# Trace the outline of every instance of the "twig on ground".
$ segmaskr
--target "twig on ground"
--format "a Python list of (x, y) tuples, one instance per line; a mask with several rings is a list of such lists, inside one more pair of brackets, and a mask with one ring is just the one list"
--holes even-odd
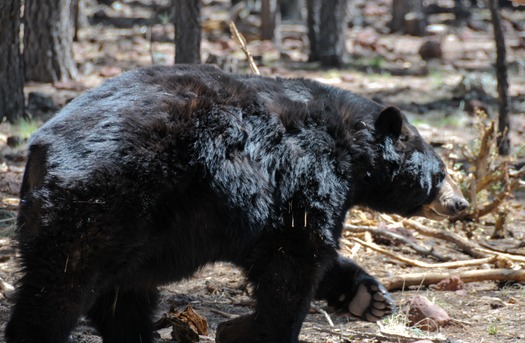
[(425, 235), (440, 238), (454, 243), (461, 249), (472, 256), (479, 258), (484, 258), (492, 256), (497, 256), (499, 260), (509, 260), (514, 262), (525, 263), (525, 257), (523, 256), (506, 253), (502, 253), (484, 248), (454, 233), (447, 231), (443, 231), (431, 229), (413, 220), (406, 219), (403, 220), (403, 224), (414, 229), (419, 232)]
[(488, 255), (480, 250), (480, 247), (476, 245), (464, 238), (452, 232), (443, 230), (439, 230), (431, 229), (413, 220), (408, 219), (404, 219), (402, 222), (404, 226), (410, 227), (415, 230), (424, 235), (439, 238), (456, 244), (459, 249), (472, 256), (478, 258), (484, 258)]
[(396, 233), (381, 229), (365, 226), (358, 226), (349, 224), (345, 224), (344, 228), (348, 233), (363, 232), (369, 232), (373, 235), (391, 240), (395, 242), (403, 245), (408, 247), (412, 249), (419, 254), (423, 256), (430, 256), (435, 258), (439, 261), (449, 261), (452, 259), (450, 257), (441, 255), (432, 249), (426, 246), (419, 245), (415, 243), (410, 241), (404, 237)]
[[(517, 243), (516, 247), (506, 248), (501, 248), (489, 245), (487, 242), (480, 241), (479, 243), (481, 247), (486, 249), (492, 253), (503, 253), (510, 254), (514, 256), (525, 256), (525, 251), (516, 251), (521, 248), (520, 247)], [(523, 248), (520, 249), (523, 250)]]
[(445, 272), (416, 273), (412, 274), (398, 275), (392, 277), (384, 278), (381, 280), (386, 289), (390, 291), (402, 289), (409, 286), (437, 284), (440, 281), (453, 276), (458, 276), (464, 282), (495, 281), (525, 281), (525, 270), (495, 269), (488, 270), (458, 271), (453, 273)]
[(492, 263), (497, 260), (497, 256), (491, 256), (479, 259), (471, 260), (466, 260), (449, 262), (437, 263), (428, 263), (421, 261), (410, 259), (399, 255), (382, 248), (372, 243), (368, 243), (354, 237), (347, 237), (347, 239), (354, 241), (360, 244), (373, 250), (394, 258), (398, 260), (414, 266), (425, 268), (455, 268), (469, 266), (476, 266), (481, 265), (487, 263)]
[(316, 311), (321, 314), (323, 314), (327, 321), (330, 327), (334, 327), (334, 324), (329, 314), (324, 310), (320, 307), (316, 305), (312, 304), (311, 307)]
[(481, 247), (478, 247), (480, 251), (485, 253), (490, 254), (497, 256), (502, 259), (506, 259), (510, 260), (514, 262), (523, 263), (525, 263), (525, 256), (516, 255), (508, 253), (505, 253), (499, 252)]

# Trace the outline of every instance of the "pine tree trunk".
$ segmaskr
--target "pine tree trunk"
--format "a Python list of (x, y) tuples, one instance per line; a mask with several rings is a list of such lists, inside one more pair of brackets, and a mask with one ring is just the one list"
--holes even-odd
[(24, 80), (22, 58), (20, 51), (20, 43), (19, 39), (20, 33), (20, 0), (0, 1), (0, 21), (2, 36), (0, 42), (0, 121), (5, 117), (9, 122), (13, 123), (23, 117), (24, 111), (24, 92), (23, 94)]
[(274, 44), (279, 47), (281, 42), (280, 29), (281, 16), (280, 9), (280, 0), (261, 0), (261, 39), (266, 40), (273, 40)]
[(326, 0), (322, 2), (320, 13), (319, 49), (319, 57), (322, 65), (326, 67), (342, 67), (346, 57), (346, 48), (345, 44), (346, 38), (347, 20), (346, 16), (347, 10), (347, 0)]
[(176, 47), (175, 62), (176, 64), (185, 63), (194, 64), (201, 63), (200, 48), (201, 38), (200, 15), (200, 0), (175, 0), (175, 43)]
[(319, 22), (320, 2), (317, 0), (306, 0), (307, 14), (307, 26), (309, 43), (310, 49), (309, 58), (309, 62), (319, 61)]
[(509, 86), (508, 81), (508, 76), (506, 58), (506, 51), (504, 35), (502, 26), (500, 12), (497, 0), (489, 0), (488, 4), (491, 12), (497, 53), (496, 68), (499, 110), (498, 131), (498, 139), (497, 139), (499, 154), (505, 156), (510, 153), (510, 142), (508, 134), (510, 126), (509, 113), (510, 101), (508, 91)]
[(283, 20), (302, 21), (303, 18), (302, 13), (302, 9), (304, 6), (304, 0), (280, 0), (280, 9), (282, 21)]
[(77, 70), (73, 55), (72, 45), (74, 30), (71, 17), (72, 9), (72, 0), (25, 0), (24, 27), (24, 60), (26, 80), (45, 82), (63, 81), (77, 78)]
[(389, 25), (391, 32), (397, 32), (410, 34), (416, 36), (423, 36), (426, 32), (426, 18), (423, 12), (423, 7), (422, 0), (393, 0), (392, 5), (392, 18)]

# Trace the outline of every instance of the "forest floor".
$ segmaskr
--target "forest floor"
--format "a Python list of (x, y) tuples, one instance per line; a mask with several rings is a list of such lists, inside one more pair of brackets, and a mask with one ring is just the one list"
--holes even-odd
[[(269, 42), (253, 41), (257, 16), (247, 14), (238, 21), (239, 28), (251, 40), (249, 44), (263, 75), (285, 77), (306, 77), (356, 92), (381, 102), (395, 104), (404, 110), (426, 139), (436, 146), (442, 155), (460, 164), (464, 175), (472, 172), (462, 153), (463, 147), (475, 145), (479, 136), (476, 124), (482, 119), (469, 108), (472, 104), (486, 108), (490, 118), (497, 117), (496, 78), (494, 71), (495, 51), (488, 10), (473, 9), (470, 24), (451, 25), (451, 17), (446, 15), (432, 16), (432, 36), (414, 37), (385, 33), (389, 10), (387, 0), (355, 1), (353, 16), (362, 18), (349, 32), (347, 45), (350, 55), (348, 66), (339, 70), (320, 69), (316, 63), (307, 63), (307, 42), (304, 25), (289, 22), (282, 26), (283, 41), (280, 48)], [(0, 279), (15, 286), (19, 277), (13, 233), (18, 193), (25, 160), (24, 145), (8, 146), (13, 137), (24, 138), (43, 120), (78, 94), (123, 71), (152, 64), (170, 64), (174, 61), (173, 30), (166, 0), (115, 1), (112, 6), (86, 7), (91, 24), (79, 30), (79, 41), (75, 43), (75, 55), (80, 72), (78, 81), (49, 84), (28, 83), (25, 93), (38, 92), (52, 99), (51, 103), (30, 108), (34, 120), (16, 125), (0, 124)], [(441, 291), (421, 284), (391, 292), (400, 312), (379, 324), (356, 322), (346, 317), (329, 313), (333, 327), (321, 309), (323, 304), (316, 304), (304, 323), (300, 338), (304, 342), (414, 342), (425, 339), (434, 342), (525, 342), (525, 283), (485, 281), (465, 282), (463, 289)], [(253, 312), (254, 304), (250, 296), (250, 289), (240, 271), (233, 266), (223, 263), (203, 268), (192, 279), (162, 287), (162, 298), (157, 315), (159, 319), (173, 306), (180, 310), (189, 305), (208, 320), (208, 336), (201, 336), (201, 341), (213, 341), (218, 323), (238, 314)], [(431, 229), (444, 230), (460, 237), (467, 237), (473, 245), (507, 253), (505, 268), (522, 271), (525, 267), (525, 190), (521, 185), (498, 207), (506, 213), (504, 239), (491, 239), (498, 217), (498, 210), (474, 222), (438, 223), (420, 219), (413, 219)], [(472, 270), (490, 270), (496, 268), (494, 263), (451, 269), (415, 266), (411, 261), (438, 263), (434, 258), (422, 256), (405, 245), (394, 245), (375, 236), (348, 231), (342, 243), (341, 253), (352, 257), (373, 275), (384, 281), (394, 276), (442, 271), (453, 275)], [(525, 37), (521, 32), (525, 26), (525, 11), (504, 9), (502, 13), (506, 30), (512, 110), (510, 134), (514, 158), (510, 163), (520, 169), (525, 158)], [(203, 60), (214, 61), (242, 72), (248, 72), (244, 57), (227, 32), (228, 8), (224, 1), (205, 1), (202, 11), (204, 32), (202, 46)], [(406, 303), (416, 294), (425, 296), (448, 312), (452, 322), (435, 333), (405, 326)], [(418, 246), (427, 246), (455, 261), (469, 261), (475, 259), (449, 240), (426, 235), (416, 231), (411, 238)], [(373, 229), (407, 227), (406, 223), (395, 217), (382, 216), (363, 210), (350, 212), (348, 223)], [(419, 47), (428, 40), (438, 41), (444, 53), (440, 59), (424, 62), (418, 53)], [(74, 342), (94, 343), (102, 341), (83, 320), (72, 336)], [(0, 330), (5, 326), (11, 305), (8, 290), (0, 293)], [(387, 255), (360, 244), (353, 238), (359, 238), (375, 247), (379, 246), (392, 254)], [(162, 342), (169, 342), (171, 328), (158, 330)]]

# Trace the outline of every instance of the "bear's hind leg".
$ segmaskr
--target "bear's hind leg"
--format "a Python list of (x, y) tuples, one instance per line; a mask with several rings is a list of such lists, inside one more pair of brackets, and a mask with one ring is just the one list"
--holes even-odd
[(153, 342), (153, 330), (152, 317), (158, 301), (158, 291), (155, 289), (126, 289), (117, 287), (109, 291), (100, 295), (88, 313), (88, 317), (92, 323), (102, 336), (104, 343), (149, 343)]
[(316, 292), (316, 299), (322, 299), (327, 301), (329, 305), (342, 312), (348, 313), (354, 317), (363, 320), (373, 322), (377, 321), (393, 312), (395, 308), (394, 303), (388, 292), (381, 283), (367, 273), (352, 260), (340, 256), (325, 274)]
[(11, 317), (6, 327), (5, 333), (6, 343), (65, 343), (83, 311), (93, 299), (89, 287), (80, 286), (73, 281), (70, 276), (61, 271), (53, 273), (48, 269), (26, 269), (26, 273), (20, 281), (16, 294), (16, 303)]

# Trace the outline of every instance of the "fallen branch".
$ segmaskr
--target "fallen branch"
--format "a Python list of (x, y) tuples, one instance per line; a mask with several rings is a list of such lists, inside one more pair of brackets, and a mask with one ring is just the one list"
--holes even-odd
[(515, 247), (501, 248), (489, 245), (488, 242), (480, 241), (482, 242), (477, 242), (479, 243), (481, 247), (486, 249), (492, 253), (500, 253), (509, 254), (515, 256), (524, 256), (525, 258), (525, 251), (520, 251), (520, 249), (523, 250), (523, 248), (521, 248), (519, 244)]
[(515, 255), (507, 253), (502, 253), (487, 249), (469, 241), (466, 239), (454, 233), (448, 231), (431, 229), (413, 220), (407, 219), (403, 220), (403, 224), (414, 229), (419, 232), (426, 235), (443, 239), (452, 242), (465, 252), (475, 257), (484, 258), (492, 256), (496, 256), (500, 259), (504, 260), (505, 259), (520, 263), (525, 263), (525, 256)]
[(443, 230), (439, 230), (431, 229), (413, 220), (407, 219), (402, 220), (402, 224), (413, 229), (424, 235), (438, 238), (454, 243), (460, 249), (466, 253), (474, 257), (479, 258), (484, 258), (488, 255), (480, 250), (480, 247), (474, 244), (468, 240), (452, 232)]
[(449, 262), (437, 263), (428, 263), (421, 261), (410, 259), (396, 254), (380, 247), (375, 244), (366, 242), (357, 238), (353, 237), (347, 237), (347, 239), (354, 241), (364, 246), (388, 256), (408, 264), (419, 267), (426, 268), (456, 268), (470, 266), (478, 266), (487, 263), (494, 263), (499, 258), (496, 256), (491, 256), (479, 259), (471, 260), (466, 260)]
[(409, 286), (426, 285), (436, 284), (440, 281), (453, 276), (458, 276), (464, 282), (497, 281), (517, 281), (521, 282), (525, 281), (525, 270), (495, 269), (489, 270), (477, 270), (451, 273), (447, 272), (416, 273), (412, 274), (399, 275), (392, 277), (384, 278), (381, 280), (386, 289), (390, 291), (403, 289)]
[(344, 227), (345, 231), (350, 233), (363, 232), (369, 232), (373, 235), (377, 237), (388, 239), (396, 243), (401, 244), (408, 247), (412, 249), (419, 254), (425, 257), (430, 256), (435, 258), (439, 261), (449, 261), (452, 259), (450, 257), (441, 255), (432, 249), (426, 246), (422, 246), (410, 241), (404, 237), (396, 233), (381, 229), (365, 226), (358, 226), (349, 224), (345, 224)]
[(525, 256), (515, 255), (508, 253), (504, 253), (495, 251), (481, 247), (478, 247), (480, 251), (488, 254), (492, 254), (501, 258), (510, 260), (514, 262), (523, 263), (525, 263)]

